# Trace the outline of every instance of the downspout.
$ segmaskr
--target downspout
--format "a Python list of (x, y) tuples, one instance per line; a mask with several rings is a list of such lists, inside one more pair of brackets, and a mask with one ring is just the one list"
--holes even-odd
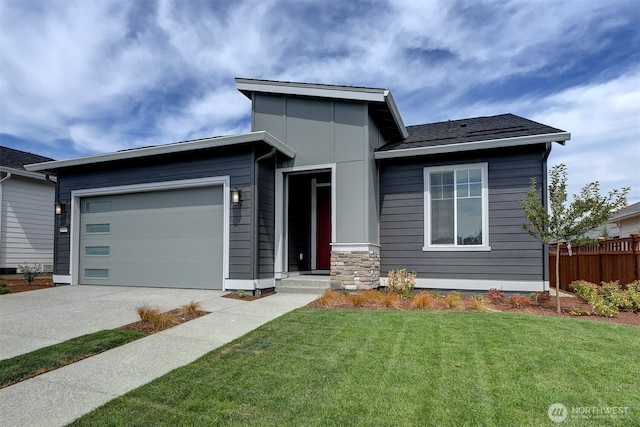
[[(542, 159), (543, 165), (542, 188), (542, 202), (544, 207), (548, 210), (548, 194), (547, 190), (548, 182), (548, 174), (547, 161), (552, 149), (552, 142), (547, 142), (545, 151)], [(550, 274), (548, 268), (549, 251), (549, 247), (546, 243), (543, 247), (543, 258), (542, 262), (543, 270), (543, 291), (547, 291), (550, 289), (545, 289), (545, 282), (550, 281), (545, 279), (550, 279)], [(559, 257), (559, 254), (555, 255)]]
[(0, 179), (0, 184), (5, 181), (11, 178), (12, 177), (12, 173), (11, 172), (7, 172), (7, 174), (4, 178)]
[[(3, 232), (2, 227), (2, 216), (3, 194), (2, 185), (0, 185), (0, 236)], [(0, 184), (9, 179), (13, 176), (11, 172), (6, 172), (6, 176), (4, 178), (0, 179)]]
[[(273, 147), (271, 151), (257, 158), (254, 164), (254, 189), (255, 187), (253, 198), (253, 217), (254, 221), (252, 242), (254, 242), (254, 260), (252, 268), (252, 276), (254, 281), (258, 279), (259, 271), (259, 257), (260, 253), (259, 238), (259, 193), (258, 189), (259, 177), (259, 162), (272, 157), (276, 154), (276, 147)], [(255, 294), (259, 295), (261, 291), (259, 288), (253, 291)]]

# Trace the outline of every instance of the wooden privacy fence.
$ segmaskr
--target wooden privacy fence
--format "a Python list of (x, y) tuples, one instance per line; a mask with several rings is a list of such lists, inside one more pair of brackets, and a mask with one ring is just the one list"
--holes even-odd
[[(636, 280), (640, 280), (640, 237), (632, 236), (632, 237), (603, 240), (594, 244), (572, 245), (572, 256), (569, 256), (566, 244), (560, 244), (560, 289), (571, 291), (569, 284), (576, 280), (584, 280), (598, 284), (604, 281), (618, 281), (623, 286)], [(549, 251), (549, 268), (550, 286), (555, 288), (556, 274), (555, 270), (556, 260), (556, 246), (552, 245)]]

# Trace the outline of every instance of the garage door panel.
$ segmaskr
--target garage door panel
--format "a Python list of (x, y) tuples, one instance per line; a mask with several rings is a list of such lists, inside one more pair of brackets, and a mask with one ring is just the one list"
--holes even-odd
[[(222, 289), (223, 282), (224, 214), (221, 186), (212, 187), (117, 195), (82, 199), (80, 265), (81, 283), (92, 284)], [(87, 232), (88, 230), (109, 231), (95, 233)]]

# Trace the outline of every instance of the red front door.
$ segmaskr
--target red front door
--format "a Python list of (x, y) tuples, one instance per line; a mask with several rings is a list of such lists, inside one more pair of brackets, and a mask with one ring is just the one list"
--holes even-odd
[(316, 201), (317, 205), (316, 216), (316, 270), (330, 270), (331, 240), (331, 187), (328, 186), (316, 187)]

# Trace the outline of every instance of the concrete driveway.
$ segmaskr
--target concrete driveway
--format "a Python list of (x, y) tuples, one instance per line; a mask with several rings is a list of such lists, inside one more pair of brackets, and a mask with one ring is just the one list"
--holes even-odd
[(219, 304), (222, 291), (179, 289), (147, 288), (104, 286), (64, 286), (54, 288), (4, 295), (0, 299), (0, 359), (4, 359), (67, 340), (71, 338), (105, 329), (112, 329), (139, 320), (135, 308), (141, 304), (148, 304), (169, 310), (192, 301), (201, 302), (205, 310), (209, 311)]
[(120, 287), (82, 286), (66, 286), (55, 288), (0, 296), (0, 360), (91, 332), (121, 326), (138, 320), (135, 309), (138, 304), (145, 303), (169, 310), (194, 300), (202, 304), (203, 309), (212, 313), (202, 317), (5, 388), (0, 390), (0, 426), (64, 426), (80, 416), (127, 392), (192, 361), (273, 319), (313, 301), (318, 295), (302, 294), (277, 294), (250, 302), (224, 298), (222, 291)]

